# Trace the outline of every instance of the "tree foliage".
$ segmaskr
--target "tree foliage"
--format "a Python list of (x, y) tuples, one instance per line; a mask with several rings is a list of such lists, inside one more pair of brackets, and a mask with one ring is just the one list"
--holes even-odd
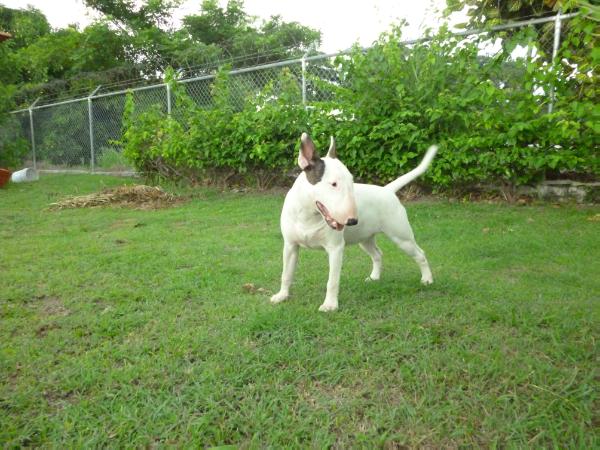
[(12, 32), (13, 37), (8, 45), (14, 48), (22, 48), (32, 44), (38, 39), (50, 33), (51, 28), (46, 18), (41, 11), (30, 6), (23, 10), (15, 10), (0, 6), (0, 30)]
[[(465, 26), (476, 28), (495, 25), (508, 20), (531, 19), (558, 12), (576, 12), (577, 16), (567, 21), (563, 21), (559, 38), (561, 45), (556, 61), (550, 61), (553, 53), (554, 31), (554, 23), (539, 24), (534, 26), (535, 35), (531, 37), (543, 54), (544, 60), (562, 66), (556, 68), (556, 74), (562, 73), (572, 78), (578, 86), (574, 89), (578, 99), (585, 98), (596, 103), (600, 102), (600, 88), (597, 81), (597, 70), (600, 64), (600, 8), (597, 0), (446, 0), (446, 14), (468, 8), (469, 21)], [(506, 37), (515, 34), (513, 30), (502, 32)]]
[(168, 24), (172, 11), (183, 2), (180, 0), (146, 0), (141, 2), (133, 0), (83, 0), (87, 6), (100, 12), (109, 20), (117, 23), (132, 30), (138, 30)]
[(101, 13), (101, 17), (83, 30), (73, 25), (62, 29), (52, 29), (44, 15), (35, 8), (16, 10), (0, 5), (0, 29), (11, 33), (15, 37), (0, 45), (0, 86), (12, 86), (17, 104), (26, 104), (41, 95), (50, 98), (65, 95), (84, 95), (99, 84), (108, 85), (133, 79), (143, 82), (151, 82), (161, 77), (169, 66), (194, 74), (213, 69), (225, 60), (231, 61), (237, 66), (251, 65), (297, 55), (317, 46), (320, 39), (319, 32), (296, 23), (288, 23), (275, 16), (261, 23), (244, 12), (242, 1), (232, 0), (223, 8), (215, 0), (206, 0), (201, 3), (199, 12), (185, 17), (180, 28), (172, 25), (172, 13), (181, 0), (85, 0), (86, 5)]
[(509, 20), (513, 21), (522, 20), (535, 17), (539, 17), (558, 10), (565, 2), (561, 0), (446, 0), (447, 7), (446, 13), (463, 10), (466, 6), (468, 9), (469, 25), (474, 28), (478, 28), (484, 25), (502, 23)]
[(320, 33), (295, 22), (286, 23), (278, 16), (274, 16), (257, 27), (250, 26), (256, 20), (244, 11), (242, 2), (238, 0), (231, 0), (225, 9), (220, 8), (216, 0), (205, 0), (202, 5), (202, 14), (187, 16), (184, 20), (184, 30), (188, 35), (185, 41), (189, 46), (184, 51), (190, 48), (196, 48), (198, 44), (205, 44), (218, 47), (221, 58), (234, 58), (238, 56), (248, 56), (247, 61), (251, 64), (259, 64), (299, 54), (316, 48), (320, 40)]

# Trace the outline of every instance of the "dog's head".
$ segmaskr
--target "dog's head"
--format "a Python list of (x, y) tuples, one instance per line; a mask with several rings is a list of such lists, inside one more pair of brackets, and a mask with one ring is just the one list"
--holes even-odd
[(313, 142), (306, 132), (301, 135), (301, 144), (298, 159), (298, 163), (306, 178), (314, 205), (330, 227), (338, 231), (342, 231), (345, 225), (356, 225), (358, 221), (356, 203), (354, 193), (354, 184), (352, 175), (343, 163), (337, 157), (335, 141), (331, 136), (331, 144), (326, 157), (320, 158)]

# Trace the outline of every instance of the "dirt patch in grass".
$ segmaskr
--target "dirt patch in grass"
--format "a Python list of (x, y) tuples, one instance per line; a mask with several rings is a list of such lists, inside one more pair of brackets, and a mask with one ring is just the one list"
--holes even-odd
[(76, 392), (72, 390), (68, 390), (62, 391), (58, 389), (51, 390), (43, 390), (43, 396), (49, 406), (55, 410), (60, 410), (64, 409), (67, 405), (76, 403), (78, 397)]
[(254, 294), (270, 294), (270, 291), (262, 287), (257, 287), (252, 283), (246, 283), (242, 285), (242, 290), (247, 293)]
[(41, 325), (35, 329), (35, 336), (38, 338), (45, 338), (52, 330), (56, 330), (61, 328), (59, 324), (55, 322), (55, 318), (68, 316), (71, 312), (68, 308), (65, 307), (61, 299), (57, 297), (42, 295), (35, 297), (35, 301), (32, 305), (37, 311), (38, 315), (50, 321)]
[(65, 307), (63, 303), (59, 298), (51, 296), (42, 295), (35, 297), (35, 302), (31, 305), (38, 308), (41, 313), (45, 316), (65, 316), (69, 315), (71, 311)]
[(143, 185), (127, 185), (114, 188), (107, 188), (100, 192), (86, 195), (68, 197), (62, 200), (49, 205), (49, 210), (55, 210), (76, 208), (105, 207), (109, 206), (148, 210), (170, 207), (183, 202), (183, 198), (164, 191), (160, 187)]
[(141, 222), (136, 219), (131, 218), (129, 219), (120, 219), (114, 222), (109, 226), (110, 230), (116, 230), (124, 228), (139, 228), (147, 225), (143, 222)]
[(46, 337), (51, 330), (59, 329), (60, 328), (57, 324), (53, 323), (49, 324), (45, 324), (41, 326), (37, 329), (35, 335), (39, 338), (41, 338)]

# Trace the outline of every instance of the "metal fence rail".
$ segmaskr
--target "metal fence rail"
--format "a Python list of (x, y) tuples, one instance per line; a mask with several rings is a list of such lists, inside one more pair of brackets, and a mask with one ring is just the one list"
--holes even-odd
[[(134, 98), (137, 113), (157, 108), (169, 114), (177, 109), (169, 84), (164, 83), (155, 85), (98, 94), (100, 86), (86, 97), (49, 104), (37, 105), (37, 100), (29, 108), (11, 112), (11, 117), (0, 132), (0, 143), (23, 138), (29, 143), (29, 154), (25, 163), (37, 169), (85, 172), (108, 172), (130, 171), (129, 164), (122, 155), (119, 143), (122, 133), (122, 121), (127, 92), (131, 92)], [(301, 94), (297, 101), (307, 105), (314, 101), (331, 100), (331, 90), (323, 89), (322, 85), (340, 83), (339, 75), (333, 62), (336, 57), (347, 54), (349, 51), (307, 57), (229, 71), (229, 84), (232, 102), (241, 108), (247, 98), (263, 92), (265, 87), (276, 83), (283, 69), (288, 70), (296, 80)], [(485, 30), (470, 30), (458, 32), (453, 35), (466, 38), (473, 35), (487, 35), (491, 43), (501, 31), (554, 22), (554, 33), (551, 37), (552, 61), (556, 58), (560, 42), (561, 23), (577, 14), (559, 14), (554, 16), (504, 24)], [(215, 75), (207, 75), (178, 81), (188, 95), (200, 106), (210, 106), (213, 102), (212, 91)], [(411, 45), (429, 38), (403, 41), (403, 45)], [(553, 109), (554, 93), (550, 91), (549, 113)], [(524, 42), (523, 47), (529, 46), (529, 42)]]

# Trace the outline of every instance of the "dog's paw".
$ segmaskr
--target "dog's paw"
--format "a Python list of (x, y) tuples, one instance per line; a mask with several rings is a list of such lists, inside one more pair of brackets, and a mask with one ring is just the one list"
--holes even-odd
[(276, 304), (281, 302), (287, 299), (288, 298), (288, 294), (279, 292), (271, 297), (270, 300), (271, 303)]
[(337, 303), (329, 303), (325, 302), (319, 307), (319, 311), (324, 312), (329, 312), (337, 310), (338, 306)]
[(365, 278), (365, 282), (369, 282), (378, 281), (379, 279), (380, 278), (375, 278), (371, 276), (367, 276), (369, 277)]
[(424, 285), (431, 285), (433, 283), (433, 279), (430, 277), (428, 278), (422, 278), (421, 280), (421, 284)]

